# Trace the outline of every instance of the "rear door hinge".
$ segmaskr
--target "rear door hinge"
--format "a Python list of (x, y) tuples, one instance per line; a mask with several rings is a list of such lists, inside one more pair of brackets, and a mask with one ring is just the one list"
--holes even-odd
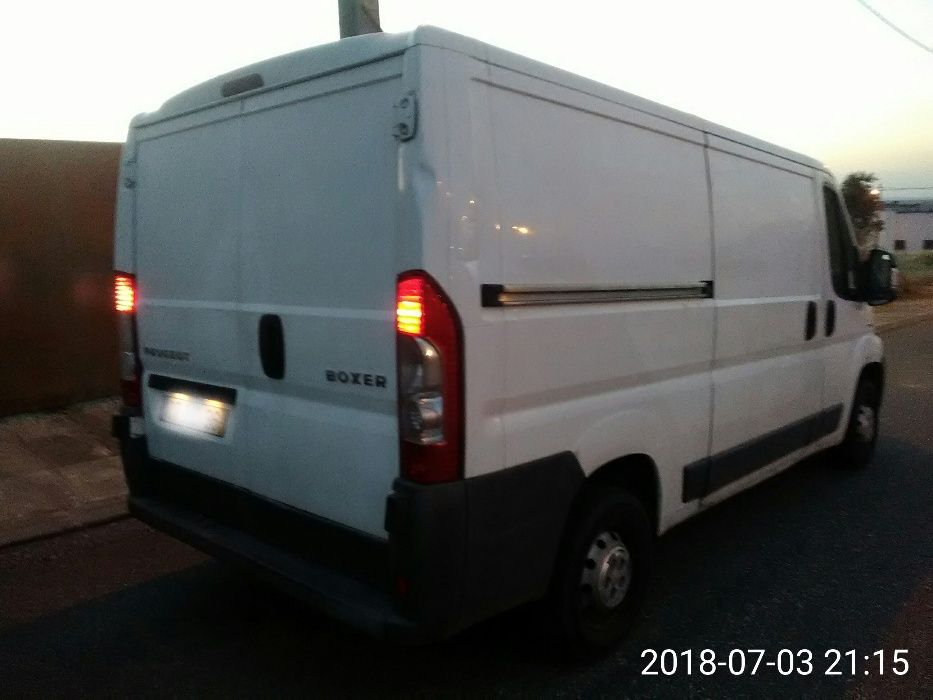
[(409, 92), (401, 97), (394, 106), (394, 124), (392, 130), (394, 137), (400, 141), (407, 141), (412, 139), (415, 135), (417, 127), (417, 100), (414, 92)]
[(135, 187), (137, 182), (136, 158), (134, 153), (132, 157), (123, 161), (121, 169), (122, 183), (124, 187), (131, 189)]

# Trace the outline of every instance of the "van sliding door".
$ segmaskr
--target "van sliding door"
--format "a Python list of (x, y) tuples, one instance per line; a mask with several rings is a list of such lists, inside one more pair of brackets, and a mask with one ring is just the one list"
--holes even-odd
[(823, 355), (820, 342), (823, 237), (818, 229), (812, 176), (807, 168), (711, 136), (709, 155), (713, 207), (717, 313), (712, 444), (707, 494), (731, 492), (758, 476), (769, 466), (809, 445), (822, 422)]

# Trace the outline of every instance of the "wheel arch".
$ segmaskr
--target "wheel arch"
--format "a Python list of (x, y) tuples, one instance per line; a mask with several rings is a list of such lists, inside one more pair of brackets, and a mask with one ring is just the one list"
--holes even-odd
[(856, 344), (850, 356), (850, 372), (849, 377), (852, 382), (853, 395), (858, 383), (866, 373), (870, 373), (880, 380), (883, 388), (884, 376), (884, 348), (882, 339), (874, 334), (865, 334)]
[(872, 361), (865, 365), (860, 373), (856, 387), (860, 384), (863, 378), (868, 378), (875, 382), (878, 387), (879, 400), (883, 395), (885, 380), (885, 369), (882, 361)]
[(657, 464), (648, 454), (636, 453), (622, 456), (607, 462), (592, 472), (580, 488), (577, 499), (581, 499), (583, 495), (603, 485), (611, 485), (620, 487), (631, 493), (642, 503), (648, 515), (655, 535), (659, 532), (661, 508), (661, 486)]

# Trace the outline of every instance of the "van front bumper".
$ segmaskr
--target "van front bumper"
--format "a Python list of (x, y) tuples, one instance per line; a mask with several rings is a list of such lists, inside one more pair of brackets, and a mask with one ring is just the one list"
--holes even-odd
[(372, 635), (414, 644), (443, 638), (471, 624), (546, 593), (567, 515), (584, 476), (572, 454), (565, 453), (484, 476), (428, 487), (397, 478), (386, 503), (386, 539), (377, 538), (265, 498), (241, 488), (147, 456), (145, 437), (132, 437), (120, 427), (118, 417), (113, 428), (119, 439), (130, 494), (129, 509), (135, 517), (213, 556), (244, 567), (310, 605)]

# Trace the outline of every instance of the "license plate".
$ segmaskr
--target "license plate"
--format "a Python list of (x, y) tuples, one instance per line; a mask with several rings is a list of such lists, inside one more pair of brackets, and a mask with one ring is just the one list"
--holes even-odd
[(164, 423), (220, 437), (224, 435), (230, 406), (221, 401), (193, 396), (182, 393), (172, 393), (167, 396), (163, 409), (161, 418)]

